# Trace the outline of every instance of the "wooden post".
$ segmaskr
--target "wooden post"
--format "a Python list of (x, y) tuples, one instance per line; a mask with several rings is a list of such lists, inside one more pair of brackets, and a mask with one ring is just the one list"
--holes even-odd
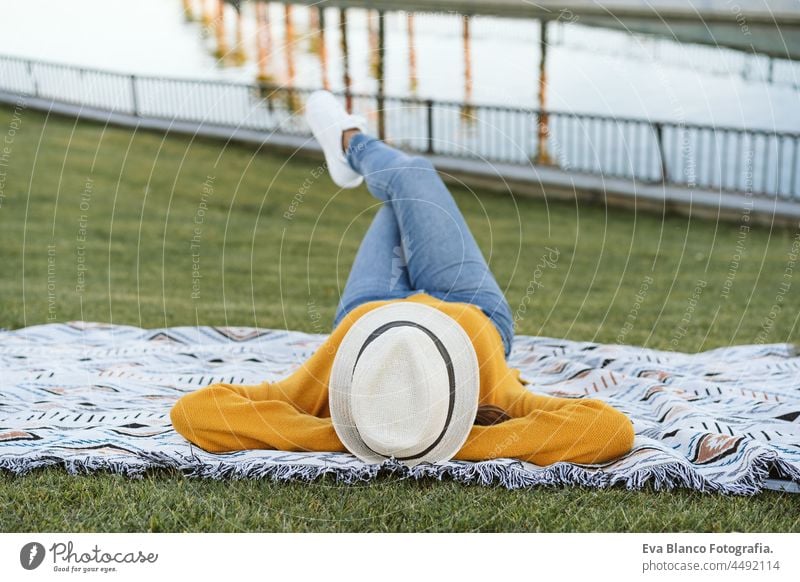
[(547, 48), (548, 44), (547, 37), (547, 21), (543, 19), (540, 22), (540, 47), (539, 80), (538, 94), (539, 100), (539, 113), (537, 121), (538, 151), (537, 153), (536, 164), (547, 165), (552, 164), (552, 160), (549, 154), (547, 142), (549, 133), (549, 117), (547, 113), (546, 92), (547, 83), (546, 68)]
[(216, 42), (217, 42), (216, 56), (218, 59), (222, 59), (228, 54), (228, 45), (225, 30), (225, 4), (224, 0), (217, 0), (217, 13), (215, 21)]
[(183, 5), (184, 15), (187, 20), (194, 20), (194, 16), (193, 5), (192, 0), (183, 0)]
[(343, 64), (343, 82), (345, 94), (345, 107), (348, 112), (352, 112), (352, 108), (351, 79), (349, 71), (349, 51), (347, 27), (347, 8), (339, 8), (339, 15), (340, 40)]
[(270, 81), (268, 70), (270, 51), (270, 41), (269, 24), (267, 6), (265, 2), (258, 0), (255, 5), (256, 20), (257, 24), (256, 35), (256, 42), (258, 58), (258, 71), (257, 80), (261, 82), (266, 82)]
[(378, 11), (378, 67), (377, 71), (378, 91), (377, 109), (378, 117), (378, 137), (381, 141), (386, 139), (385, 126), (385, 104), (384, 100), (385, 82), (385, 14), (383, 11)]
[(408, 59), (409, 65), (409, 90), (412, 95), (416, 95), (418, 88), (417, 63), (416, 50), (414, 35), (414, 14), (410, 12), (407, 15), (407, 39), (409, 51)]
[(319, 54), (322, 80), (321, 80), (323, 89), (328, 90), (330, 89), (330, 85), (328, 71), (328, 66), (327, 49), (325, 33), (325, 20), (324, 7), (321, 5), (316, 8), (318, 14), (317, 18), (319, 27), (318, 31), (319, 37)]
[(286, 63), (287, 79), (286, 83), (287, 89), (287, 105), (290, 111), (294, 112), (299, 110), (300, 106), (297, 100), (297, 95), (294, 89), (296, 71), (294, 59), (295, 41), (295, 32), (293, 22), (293, 6), (289, 4), (284, 5), (285, 25), (285, 37), (284, 48), (286, 55)]
[(205, 28), (208, 28), (212, 26), (214, 19), (213, 15), (213, 11), (215, 0), (200, 0), (202, 7), (202, 23)]
[(241, 4), (235, 4), (236, 24), (236, 45), (234, 53), (235, 60), (237, 64), (241, 64), (245, 62), (247, 57), (243, 37), (243, 17), (241, 11)]
[[(378, 37), (378, 32), (376, 28), (372, 10), (368, 10), (367, 15), (367, 27), (369, 59), (369, 70), (373, 77), (377, 79), (378, 75), (377, 71), (378, 65), (378, 46), (379, 42)], [(378, 13), (378, 18), (380, 18), (380, 13)]]
[(462, 119), (469, 123), (474, 122), (474, 109), (471, 103), (473, 95), (471, 48), (470, 16), (464, 15), (462, 19), (462, 31), (464, 64), (464, 103), (461, 109), (461, 115)]

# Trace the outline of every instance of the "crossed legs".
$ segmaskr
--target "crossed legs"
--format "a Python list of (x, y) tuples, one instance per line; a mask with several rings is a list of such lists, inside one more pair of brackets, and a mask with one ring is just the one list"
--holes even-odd
[(356, 171), (364, 176), (369, 191), (383, 203), (360, 245), (337, 310), (334, 325), (353, 308), (367, 301), (403, 298), (417, 292), (424, 292), (446, 301), (471, 303), (480, 307), (498, 328), (508, 355), (513, 339), (513, 323), (509, 306), (452, 196), (430, 162), (422, 157), (409, 155), (363, 133), (356, 133), (349, 140), (346, 159)]

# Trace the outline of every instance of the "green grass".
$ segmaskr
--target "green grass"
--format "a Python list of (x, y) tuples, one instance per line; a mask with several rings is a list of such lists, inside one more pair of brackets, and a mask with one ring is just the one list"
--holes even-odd
[[(338, 193), (325, 177), (315, 178), (318, 162), (217, 142), (111, 128), (26, 111), (10, 145), (0, 209), (0, 297), (0, 326), (14, 328), (41, 323), (82, 319), (148, 327), (203, 324), (254, 325), (326, 333), (350, 264), (376, 205), (365, 189)], [(558, 202), (452, 188), (518, 319), (518, 333), (631, 344), (692, 352), (737, 343), (797, 341), (798, 284), (790, 288), (776, 317), (769, 313), (779, 293), (795, 231), (754, 226), (739, 244), (740, 225)], [(55, 467), (21, 477), (0, 475), (0, 529), (7, 531), (482, 530), (585, 531), (799, 531), (800, 498), (770, 491), (749, 499), (680, 491), (668, 492), (542, 488), (515, 492), (448, 482), (407, 482), (385, 477), (372, 484), (339, 487), (326, 479), (313, 484), (280, 484), (264, 480), (227, 483), (189, 479), (169, 471), (156, 471), (139, 481), (115, 475), (70, 476)], [(192, 239), (206, 181), (213, 184), (199, 234), (200, 297), (192, 298)], [(534, 273), (546, 247), (559, 249), (557, 266)], [(0, 107), (0, 133), (8, 129), (13, 110)], [(646, 278), (652, 278), (637, 311), (635, 298)], [(48, 282), (48, 245), (54, 245), (54, 260)], [(698, 280), (706, 282), (698, 298), (691, 299)], [(543, 285), (532, 294), (526, 289), (534, 278)], [(85, 284), (78, 290), (82, 250)], [(530, 302), (523, 313), (519, 308), (527, 294)], [(77, 239), (84, 228), (86, 243)]]
[(167, 470), (154, 472), (139, 481), (112, 474), (69, 476), (58, 470), (46, 470), (27, 477), (0, 476), (2, 530), (164, 532), (227, 531), (494, 531), (549, 532), (596, 531), (607, 532), (652, 531), (756, 531), (782, 532), (798, 530), (796, 497), (770, 492), (752, 498), (705, 495), (683, 490), (667, 492), (638, 491), (633, 493), (620, 488), (604, 490), (564, 487), (509, 491), (494, 487), (466, 486), (450, 481), (429, 480), (420, 482), (383, 477), (368, 484), (341, 486), (329, 478), (310, 483), (274, 483), (262, 480), (220, 481), (189, 479)]

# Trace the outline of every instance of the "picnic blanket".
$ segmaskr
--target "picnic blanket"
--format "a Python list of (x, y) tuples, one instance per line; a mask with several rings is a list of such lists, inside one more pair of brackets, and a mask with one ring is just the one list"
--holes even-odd
[(286, 376), (312, 354), (326, 337), (302, 332), (240, 327), (179, 327), (152, 329), (97, 323), (71, 322), (0, 331), (0, 468), (21, 474), (43, 466), (58, 465), (73, 473), (108, 470), (135, 477), (154, 467), (170, 467), (187, 475), (213, 478), (268, 477), (280, 480), (311, 480), (327, 474), (344, 483), (368, 481), (383, 472), (411, 478), (431, 477), (516, 488), (543, 485), (624, 486), (629, 489), (686, 487), (694, 490), (751, 495), (770, 485), (794, 487), (800, 482), (800, 361), (791, 344), (750, 345), (721, 348), (695, 354), (541, 337), (518, 336), (509, 360), (536, 391), (563, 397), (602, 399), (631, 416), (636, 432), (634, 450), (621, 459), (598, 465), (555, 464), (544, 468), (509, 458), (475, 463), (458, 461), (407, 468), (391, 460), (379, 465), (368, 465), (345, 453), (295, 453), (259, 449), (222, 454), (208, 453), (186, 441), (172, 429), (168, 411), (179, 396), (215, 382), (253, 384)]

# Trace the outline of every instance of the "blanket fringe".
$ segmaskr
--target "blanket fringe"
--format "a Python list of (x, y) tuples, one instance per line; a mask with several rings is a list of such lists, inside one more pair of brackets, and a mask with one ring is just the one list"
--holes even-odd
[(140, 480), (151, 469), (174, 469), (187, 477), (226, 480), (269, 478), (278, 482), (310, 482), (329, 476), (342, 485), (368, 482), (380, 476), (390, 476), (400, 479), (449, 479), (467, 485), (500, 486), (510, 490), (570, 485), (602, 489), (618, 485), (630, 490), (641, 490), (650, 485), (655, 491), (685, 488), (701, 492), (749, 496), (761, 492), (772, 467), (800, 483), (800, 470), (766, 452), (753, 459), (746, 474), (734, 482), (720, 483), (702, 477), (686, 463), (676, 461), (641, 469), (626, 475), (619, 475), (569, 463), (560, 463), (540, 468), (518, 461), (506, 459), (471, 463), (456, 461), (441, 465), (420, 465), (410, 468), (390, 459), (379, 465), (346, 466), (330, 464), (297, 464), (254, 460), (249, 462), (235, 461), (202, 462), (190, 455), (177, 456), (154, 452), (145, 452), (136, 461), (116, 462), (97, 457), (69, 460), (48, 456), (0, 457), (0, 469), (20, 476), (45, 467), (62, 466), (69, 474), (86, 474), (105, 471)]

